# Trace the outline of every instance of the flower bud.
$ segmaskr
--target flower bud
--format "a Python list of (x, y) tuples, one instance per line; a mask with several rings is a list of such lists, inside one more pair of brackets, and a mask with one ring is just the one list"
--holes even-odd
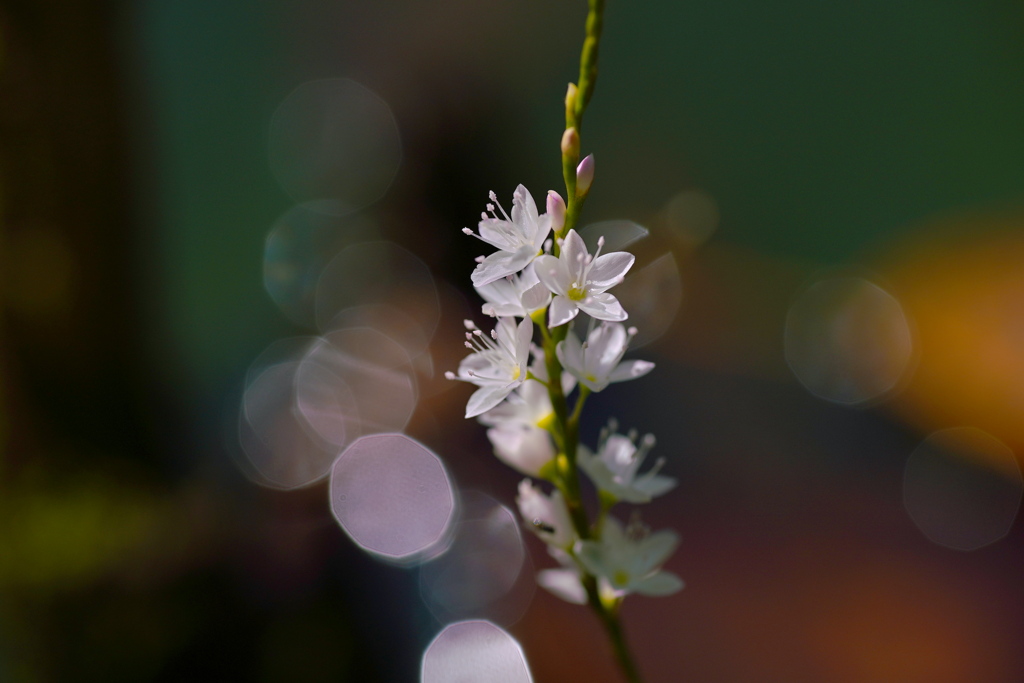
[(583, 197), (588, 193), (594, 177), (594, 158), (592, 153), (580, 162), (577, 168), (576, 197)]
[(564, 201), (556, 191), (549, 191), (547, 197), (546, 208), (547, 212), (551, 217), (551, 223), (552, 231), (557, 234), (562, 228), (565, 222), (566, 205)]
[(565, 98), (565, 102), (566, 118), (568, 122), (574, 121), (577, 92), (578, 92), (577, 87), (574, 83), (569, 83), (568, 86)]
[(574, 160), (579, 156), (580, 141), (577, 130), (573, 127), (569, 127), (564, 131), (561, 141), (561, 149), (563, 156), (568, 157)]

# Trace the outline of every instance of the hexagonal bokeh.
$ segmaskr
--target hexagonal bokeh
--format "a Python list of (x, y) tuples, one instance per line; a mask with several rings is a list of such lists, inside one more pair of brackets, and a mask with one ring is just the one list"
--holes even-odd
[(532, 683), (532, 677), (523, 652), (517, 641), (502, 629), (487, 621), (464, 621), (450, 624), (431, 642), (423, 656), (421, 675), (421, 683), (451, 683), (457, 681), (473, 681), (477, 683)]
[(444, 547), (455, 516), (456, 500), (453, 486), (439, 457), (420, 443), (402, 434), (378, 434), (358, 438), (338, 457), (331, 469), (330, 492), (332, 512), (342, 528), (358, 546), (382, 560), (403, 565), (414, 564), (430, 556), (433, 551)]

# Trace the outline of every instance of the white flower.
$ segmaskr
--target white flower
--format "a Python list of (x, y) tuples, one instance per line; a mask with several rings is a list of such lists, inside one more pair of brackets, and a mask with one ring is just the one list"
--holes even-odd
[(513, 317), (499, 318), (490, 340), (470, 321), (464, 321), (468, 331), (466, 346), (475, 351), (460, 363), (457, 375), (450, 372), (446, 373), (447, 378), (470, 382), (480, 387), (470, 398), (466, 410), (466, 418), (475, 417), (494, 407), (526, 380), (528, 371), (528, 360), (533, 330), (532, 321), (527, 317), (517, 325)]
[(669, 595), (681, 589), (684, 585), (680, 577), (659, 568), (678, 545), (678, 536), (672, 530), (665, 530), (650, 534), (632, 527), (624, 532), (620, 523), (609, 516), (604, 523), (600, 541), (581, 541), (577, 544), (576, 557), (588, 572), (605, 580), (609, 589), (615, 596), (620, 597), (633, 592), (651, 596)]
[[(486, 205), (488, 214), (484, 212), (478, 226), (479, 235), (466, 228), (462, 232), (476, 237), (498, 248), (498, 252), (481, 259), (471, 276), (474, 286), (482, 286), (523, 270), (541, 251), (543, 244), (551, 230), (551, 217), (547, 214), (538, 215), (537, 207), (530, 193), (523, 185), (519, 185), (514, 193), (511, 219), (498, 202), (495, 193), (490, 193), (491, 204)], [(498, 218), (494, 212), (496, 203), (504, 218)]]
[(590, 331), (586, 342), (581, 343), (574, 333), (570, 332), (564, 341), (560, 342), (556, 349), (557, 356), (566, 370), (592, 391), (598, 392), (606, 388), (609, 383), (624, 381), (641, 377), (650, 372), (654, 367), (653, 363), (641, 360), (635, 360), (620, 362), (632, 337), (636, 334), (636, 328), (630, 328), (628, 333), (621, 323), (603, 323)]
[(528, 527), (549, 545), (557, 548), (566, 549), (573, 545), (577, 537), (567, 508), (560, 491), (556, 489), (548, 497), (533, 486), (530, 480), (526, 479), (519, 484), (517, 502), (521, 514)]
[(622, 281), (625, 274), (634, 263), (635, 257), (627, 252), (616, 252), (600, 255), (604, 242), (603, 237), (599, 239), (597, 252), (593, 257), (589, 254), (581, 237), (574, 230), (570, 230), (560, 246), (560, 256), (542, 255), (537, 257), (535, 268), (538, 277), (555, 295), (550, 308), (549, 327), (556, 327), (570, 321), (582, 310), (598, 320), (621, 321), (628, 317), (618, 300), (605, 291)]
[(568, 602), (581, 605), (587, 603), (587, 595), (586, 590), (581, 581), (580, 571), (576, 563), (568, 553), (557, 548), (549, 546), (548, 551), (562, 566), (557, 569), (545, 569), (538, 572), (536, 579), (539, 585), (558, 597)]
[(479, 417), (480, 422), (491, 427), (486, 433), (499, 459), (522, 473), (540, 477), (540, 469), (555, 457), (556, 451), (546, 427), (553, 421), (553, 410), (547, 388), (540, 381), (528, 380), (517, 391), (510, 394), (506, 400)]
[(654, 497), (665, 493), (676, 485), (676, 479), (658, 474), (665, 461), (660, 458), (651, 469), (638, 477), (638, 472), (647, 454), (656, 442), (652, 434), (645, 435), (637, 448), (635, 431), (626, 436), (614, 433), (610, 434), (604, 430), (597, 454), (593, 455), (582, 447), (578, 454), (578, 464), (600, 490), (609, 494), (617, 500), (622, 500), (632, 503), (647, 503)]
[(511, 275), (477, 287), (477, 291), (486, 302), (482, 307), (483, 314), (491, 316), (509, 316), (528, 317), (532, 312), (547, 306), (551, 299), (551, 292), (539, 281), (532, 264), (526, 266), (521, 275)]

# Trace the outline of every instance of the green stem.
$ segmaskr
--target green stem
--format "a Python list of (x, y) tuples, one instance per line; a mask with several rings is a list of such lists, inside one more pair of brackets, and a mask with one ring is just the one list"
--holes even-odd
[[(588, 0), (589, 6), (583, 46), (581, 51), (579, 76), (575, 95), (566, 107), (566, 128), (575, 128), (580, 133), (584, 114), (593, 94), (598, 74), (598, 61), (600, 41), (603, 24), (605, 0)], [(563, 237), (576, 226), (586, 195), (577, 196), (576, 185), (576, 166), (579, 161), (578, 155), (568, 155), (563, 153), (562, 165), (567, 195), (566, 218), (563, 226), (555, 237)]]
[(602, 620), (612, 644), (621, 669), (627, 680), (631, 683), (642, 683), (642, 679), (625, 639), (617, 609), (605, 609)]
[(603, 25), (603, 19), (605, 0), (589, 0), (589, 9), (586, 21), (586, 32), (581, 55), (579, 81), (577, 85), (578, 91), (574, 111), (575, 119), (572, 124), (579, 132), (583, 116), (592, 96), (598, 73), (598, 59), (600, 38)]
[[(576, 532), (581, 541), (599, 537), (604, 518), (614, 501), (602, 499), (596, 527), (592, 528), (582, 502), (577, 461), (579, 438), (579, 424), (583, 407), (591, 391), (583, 385), (570, 416), (561, 383), (562, 367), (556, 355), (556, 347), (567, 335), (567, 324), (549, 331), (541, 319), (542, 333), (548, 382), (547, 386), (556, 420), (554, 429), (556, 441), (561, 451), (557, 460), (557, 485), (563, 493)], [(589, 8), (580, 62), (580, 71), (574, 94), (571, 85), (566, 100), (566, 129), (574, 129), (579, 136), (583, 117), (593, 93), (598, 73), (598, 56), (606, 0), (588, 0)], [(621, 599), (606, 603), (601, 598), (596, 577), (582, 570), (581, 580), (587, 593), (589, 604), (604, 626), (623, 674), (629, 683), (643, 683), (625, 639), (618, 611)], [(554, 237), (562, 238), (577, 225), (580, 213), (587, 194), (577, 195), (576, 168), (579, 161), (579, 146), (567, 145), (562, 154), (562, 166), (567, 195), (565, 223)], [(557, 256), (560, 248), (556, 242), (552, 252)]]

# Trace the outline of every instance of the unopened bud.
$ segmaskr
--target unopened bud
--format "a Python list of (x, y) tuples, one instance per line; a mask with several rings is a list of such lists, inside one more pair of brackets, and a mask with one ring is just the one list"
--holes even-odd
[(551, 217), (551, 226), (553, 231), (557, 234), (562, 228), (565, 222), (566, 205), (564, 201), (557, 192), (552, 190), (548, 192), (546, 206), (547, 212)]
[(583, 197), (588, 193), (594, 178), (594, 158), (591, 153), (578, 164), (576, 174), (576, 197)]
[(578, 91), (577, 86), (573, 83), (569, 83), (567, 89), (565, 100), (566, 118), (567, 122), (574, 122), (576, 99)]
[(561, 150), (563, 155), (575, 160), (579, 154), (580, 142), (577, 130), (573, 127), (569, 127), (565, 131), (562, 137), (561, 144)]

